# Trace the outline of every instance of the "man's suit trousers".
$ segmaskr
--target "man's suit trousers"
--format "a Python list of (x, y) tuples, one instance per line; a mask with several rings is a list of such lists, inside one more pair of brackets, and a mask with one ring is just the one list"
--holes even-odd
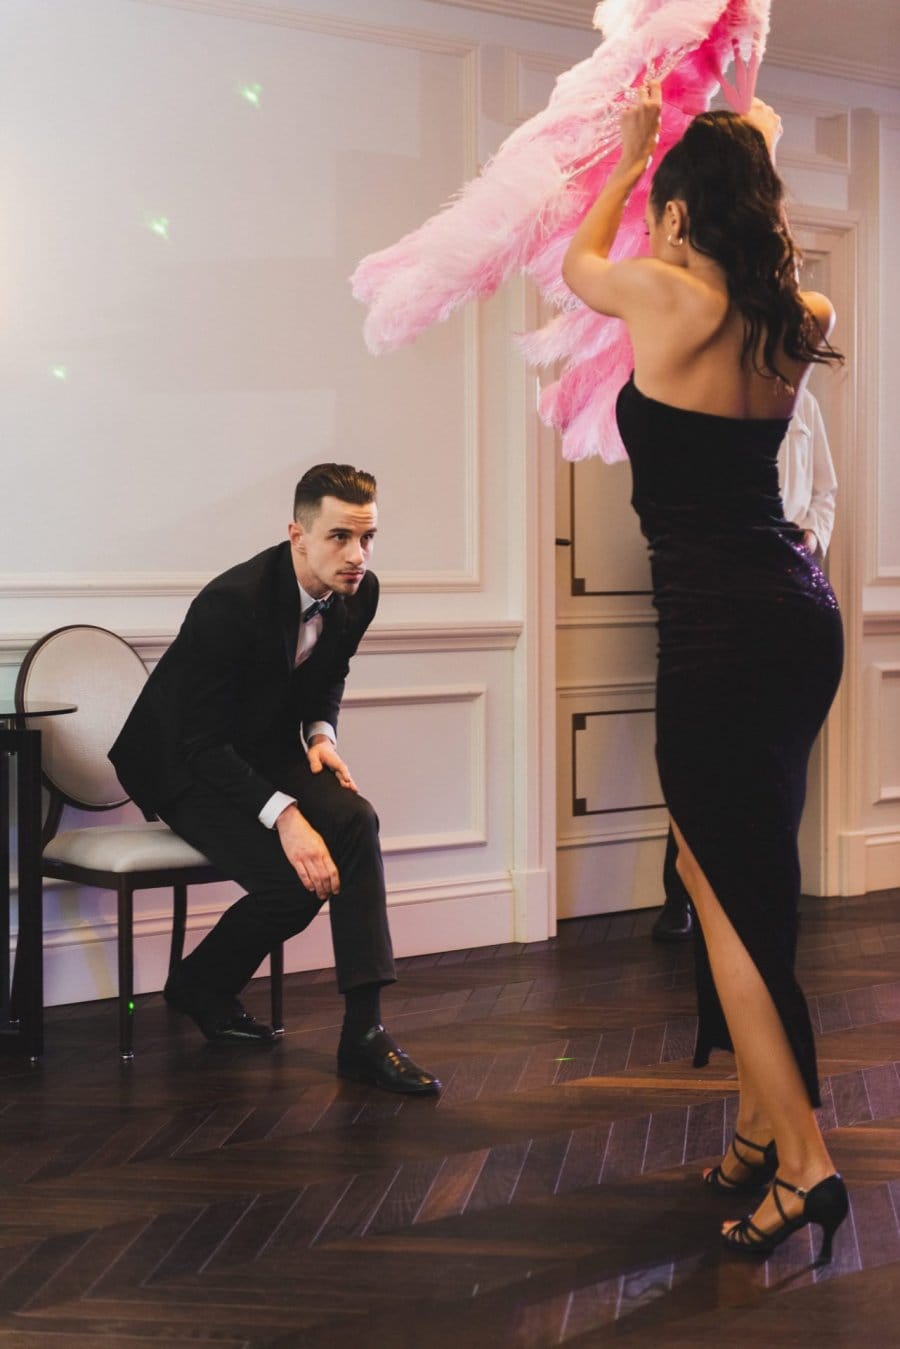
[[(227, 910), (210, 933), (183, 962), (182, 974), (193, 986), (226, 1003), (244, 987), (272, 948), (306, 928), (322, 906), (315, 894), (305, 889), (283, 852), (277, 830), (266, 828), (213, 789), (198, 782), (159, 812), (172, 829), (205, 854), (217, 869), (243, 886), (248, 893)], [(366, 984), (393, 983), (395, 972), (386, 909), (385, 885), (376, 814), (367, 799), (341, 786), (330, 770), (312, 774), (305, 756), (267, 767), (267, 774), (279, 789), (296, 798), (301, 813), (322, 836), (340, 873), (340, 893), (328, 900), (338, 986), (341, 992)]]

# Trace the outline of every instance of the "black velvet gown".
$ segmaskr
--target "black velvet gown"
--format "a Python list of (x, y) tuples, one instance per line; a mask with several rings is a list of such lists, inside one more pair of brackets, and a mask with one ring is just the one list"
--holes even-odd
[[(800, 532), (783, 518), (776, 457), (789, 422), (783, 419), (743, 420), (678, 409), (644, 396), (631, 379), (620, 392), (616, 415), (633, 470), (633, 503), (650, 546), (655, 605), (658, 611), (657, 756), (665, 802), (772, 995), (813, 1105), (820, 1104), (813, 1035), (806, 1002), (794, 974), (800, 877), (797, 841), (810, 750), (835, 694), (841, 673), (843, 648), (840, 612), (828, 581), (800, 544)], [(696, 956), (699, 1023), (694, 1065), (705, 1066), (712, 1048), (732, 1048), (698, 924)]]

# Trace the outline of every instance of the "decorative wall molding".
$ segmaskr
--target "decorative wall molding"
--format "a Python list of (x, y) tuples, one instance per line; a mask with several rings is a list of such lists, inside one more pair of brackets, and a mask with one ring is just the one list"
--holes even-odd
[(896, 88), (900, 86), (900, 76), (895, 68), (814, 53), (807, 50), (790, 48), (776, 43), (767, 47), (765, 58), (766, 64), (788, 68), (798, 71)]
[[(451, 39), (426, 33), (372, 24), (270, 4), (255, 3), (251, 0), (129, 0), (134, 3), (189, 11), (347, 37), (410, 46), (421, 46), (428, 50), (448, 51)], [(496, 14), (582, 31), (599, 43), (600, 36), (592, 26), (594, 0), (432, 0), (438, 4)], [(895, 67), (822, 54), (783, 45), (776, 41), (767, 45), (766, 64), (817, 74), (900, 88), (900, 77)], [(457, 51), (464, 45), (457, 42)]]
[[(900, 88), (900, 77), (896, 67), (815, 53), (805, 49), (792, 48), (775, 41), (766, 46), (766, 63), (812, 73)], [(440, 0), (440, 2), (458, 7), (491, 12), (580, 30), (592, 35), (599, 43), (599, 34), (591, 27), (595, 5), (593, 0)]]
[(393, 835), (381, 834), (381, 848), (384, 855), (428, 852), (487, 845), (487, 826), (486, 703), (487, 685), (473, 684), (348, 690), (342, 701), (342, 711), (369, 709), (466, 704), (470, 707), (469, 739), (470, 773), (467, 785), (471, 804), (471, 820), (469, 828)]
[[(194, 596), (215, 576), (215, 572), (145, 572), (71, 573), (0, 573), (0, 598), (14, 599), (151, 597)], [(467, 504), (465, 550), (466, 566), (459, 570), (422, 572), (387, 570), (378, 572), (381, 589), (386, 592), (409, 593), (436, 593), (482, 589), (479, 564), (480, 494), (478, 486), (477, 365), (477, 335), (466, 341), (466, 417), (468, 426), (465, 451)]]
[(874, 695), (872, 699), (872, 713), (869, 719), (870, 798), (873, 805), (896, 804), (900, 799), (900, 783), (884, 783), (881, 767), (881, 748), (884, 741), (886, 727), (891, 719), (886, 704), (887, 689), (893, 685), (894, 696), (897, 696), (897, 683), (900, 679), (900, 662), (874, 662), (870, 668), (874, 684)]
[(440, 54), (465, 56), (475, 50), (475, 43), (448, 35), (391, 25), (367, 23), (363, 20), (345, 18), (283, 5), (260, 3), (255, 0), (128, 0), (133, 4), (157, 8), (181, 10), (222, 18), (234, 19), (349, 39), (409, 48)]
[[(832, 103), (808, 99), (797, 100), (778, 96), (778, 110), (788, 121), (788, 134), (779, 146), (778, 155), (779, 167), (790, 166), (846, 175), (851, 170), (850, 153), (850, 105), (841, 103)], [(792, 116), (814, 122), (815, 150), (793, 149), (786, 143), (789, 139)]]
[(556, 627), (563, 630), (582, 629), (639, 627), (655, 626), (657, 619), (655, 610), (648, 604), (647, 609), (635, 610), (609, 610), (589, 612), (580, 612), (576, 614), (557, 614)]
[(900, 636), (900, 611), (871, 611), (863, 614), (863, 635), (869, 637)]
[(137, 572), (129, 573), (119, 572), (77, 573), (48, 572), (44, 573), (0, 573), (0, 598), (94, 598), (98, 599), (146, 596), (154, 597), (193, 596), (214, 577), (212, 572)]
[(623, 825), (606, 832), (593, 832), (579, 835), (561, 834), (558, 839), (558, 849), (569, 850), (599, 847), (615, 844), (641, 842), (649, 840), (666, 839), (668, 831), (668, 817), (664, 816), (656, 823), (645, 822), (631, 826)]
[(883, 829), (845, 830), (839, 837), (839, 856), (841, 886), (838, 893), (843, 896), (860, 895), (880, 890), (896, 888), (900, 883), (900, 832), (896, 828), (888, 827)]
[(573, 700), (594, 699), (607, 701), (612, 698), (623, 696), (631, 698), (635, 696), (645, 696), (652, 700), (655, 695), (655, 680), (643, 677), (630, 680), (617, 680), (582, 682), (578, 681), (561, 681), (557, 683), (557, 692), (560, 699)]
[(545, 24), (551, 24), (593, 33), (595, 40), (599, 41), (599, 35), (592, 27), (592, 18), (596, 0), (436, 0), (440, 4), (445, 4), (455, 7), (494, 13)]
[(491, 622), (458, 623), (441, 625), (414, 623), (381, 626), (375, 625), (367, 631), (359, 648), (360, 654), (399, 654), (409, 652), (420, 653), (454, 651), (512, 650), (517, 646), (524, 625), (518, 620), (500, 620)]
[(542, 107), (531, 106), (526, 103), (526, 78), (529, 73), (552, 75), (554, 82), (568, 67), (568, 62), (561, 57), (545, 53), (517, 51), (506, 49), (504, 53), (504, 121), (510, 125), (518, 125), (540, 111)]
[[(424, 654), (446, 652), (515, 650), (522, 631), (522, 622), (513, 620), (498, 620), (491, 622), (456, 623), (441, 625), (412, 622), (394, 625), (374, 625), (365, 635), (359, 649), (359, 655)], [(175, 636), (175, 631), (120, 630), (119, 634), (134, 647), (145, 661), (151, 664), (160, 658)], [(28, 649), (44, 632), (9, 634), (0, 636), (0, 667), (18, 668)]]

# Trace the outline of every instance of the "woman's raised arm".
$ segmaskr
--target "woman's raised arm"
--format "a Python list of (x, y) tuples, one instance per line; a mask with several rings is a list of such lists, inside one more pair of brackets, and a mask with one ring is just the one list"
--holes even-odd
[(601, 192), (574, 235), (564, 258), (562, 276), (571, 291), (586, 304), (601, 313), (624, 317), (632, 295), (643, 290), (646, 283), (642, 274), (648, 266), (647, 260), (632, 260), (615, 263), (608, 256), (616, 236), (624, 207), (633, 188), (647, 168), (657, 143), (661, 109), (661, 92), (659, 83), (649, 83), (639, 91), (636, 103), (624, 112), (620, 122), (622, 134), (622, 154)]

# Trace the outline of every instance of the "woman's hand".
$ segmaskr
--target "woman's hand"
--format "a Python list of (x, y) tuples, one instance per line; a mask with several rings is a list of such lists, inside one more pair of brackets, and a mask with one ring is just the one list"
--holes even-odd
[(637, 92), (637, 99), (621, 116), (619, 125), (622, 137), (622, 153), (620, 162), (623, 169), (632, 170), (639, 167), (641, 172), (647, 167), (658, 143), (662, 102), (660, 82), (647, 82)]
[(774, 163), (776, 147), (781, 137), (783, 130), (781, 118), (772, 107), (758, 98), (754, 98), (749, 112), (745, 114), (745, 120), (761, 132), (764, 138), (771, 157)]

